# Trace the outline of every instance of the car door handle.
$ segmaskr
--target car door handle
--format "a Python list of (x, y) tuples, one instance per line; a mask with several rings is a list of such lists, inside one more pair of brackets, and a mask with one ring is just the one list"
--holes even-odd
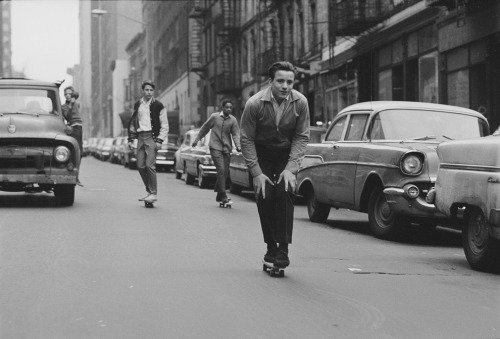
[(338, 145), (333, 145), (333, 149), (337, 149), (341, 147)]
[(500, 179), (495, 179), (491, 177), (489, 177), (487, 181), (489, 182), (487, 183), (500, 183)]

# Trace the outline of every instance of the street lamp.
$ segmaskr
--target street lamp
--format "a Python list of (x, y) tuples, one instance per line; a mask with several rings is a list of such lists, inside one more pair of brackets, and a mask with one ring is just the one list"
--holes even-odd
[(98, 9), (93, 9), (91, 12), (91, 14), (99, 17), (103, 15), (110, 14), (115, 14), (115, 15), (123, 17), (127, 19), (135, 22), (140, 24), (144, 26), (144, 24), (143, 22), (127, 16), (120, 13), (110, 12), (109, 12), (106, 10), (101, 9), (97, 8)]

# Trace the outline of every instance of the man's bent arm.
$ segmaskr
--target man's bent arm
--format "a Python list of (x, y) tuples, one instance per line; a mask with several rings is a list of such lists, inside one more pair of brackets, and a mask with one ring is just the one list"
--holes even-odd
[(245, 106), (244, 111), (242, 115), (241, 124), (241, 144), (242, 154), (249, 169), (251, 176), (255, 177), (263, 173), (258, 163), (255, 144), (256, 114), (258, 110), (258, 105), (253, 105), (250, 103)]
[(292, 140), (290, 154), (288, 162), (285, 168), (294, 174), (296, 174), (299, 168), (305, 153), (306, 147), (309, 141), (310, 131), (309, 115), (309, 111), (307, 102), (301, 101), (298, 109), (300, 113), (296, 123), (295, 133)]

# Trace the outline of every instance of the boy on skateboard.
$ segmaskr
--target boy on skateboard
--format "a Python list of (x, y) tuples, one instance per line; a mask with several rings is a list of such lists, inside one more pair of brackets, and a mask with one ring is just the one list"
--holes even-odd
[(214, 191), (217, 192), (216, 201), (219, 202), (221, 207), (231, 207), (231, 200), (227, 197), (226, 190), (226, 184), (229, 173), (229, 167), (230, 157), (232, 150), (232, 141), (233, 139), (237, 152), (241, 151), (240, 144), (240, 132), (237, 120), (232, 114), (233, 104), (231, 100), (226, 99), (222, 101), (222, 111), (213, 113), (202, 126), (198, 134), (192, 144), (192, 147), (196, 147), (199, 141), (211, 130), (209, 145), (211, 155), (217, 171), (217, 177)]
[(283, 61), (274, 63), (269, 69), (269, 87), (252, 96), (246, 103), (241, 121), (241, 139), (242, 153), (253, 179), (253, 183), (264, 240), (267, 245), (267, 251), (264, 256), (264, 261), (271, 263), (278, 268), (285, 268), (290, 264), (288, 253), (288, 245), (292, 242), (293, 220), (294, 207), (293, 202), (296, 183), (296, 174), (304, 155), (306, 146), (309, 140), (309, 115), (308, 102), (304, 95), (292, 89), (297, 72), (295, 67), (289, 62)]
[(134, 110), (128, 128), (128, 136), (129, 148), (132, 148), (132, 141), (138, 138), (137, 151), (137, 167), (146, 189), (147, 195), (139, 199), (139, 201), (145, 201), (146, 205), (151, 204), (157, 200), (157, 181), (155, 164), (156, 160), (156, 152), (160, 149), (163, 142), (167, 137), (169, 128), (166, 110), (161, 102), (155, 99), (153, 95), (155, 88), (155, 84), (150, 80), (146, 80), (142, 82), (143, 97), (136, 102), (134, 106)]

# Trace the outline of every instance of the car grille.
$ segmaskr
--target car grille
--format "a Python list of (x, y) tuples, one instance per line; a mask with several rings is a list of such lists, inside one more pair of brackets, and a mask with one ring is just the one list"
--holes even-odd
[(17, 172), (17, 170), (32, 170), (36, 173), (43, 173), (45, 168), (51, 168), (52, 158), (52, 152), (44, 149), (36, 149), (20, 146), (22, 147), (0, 147), (0, 170), (4, 173)]

